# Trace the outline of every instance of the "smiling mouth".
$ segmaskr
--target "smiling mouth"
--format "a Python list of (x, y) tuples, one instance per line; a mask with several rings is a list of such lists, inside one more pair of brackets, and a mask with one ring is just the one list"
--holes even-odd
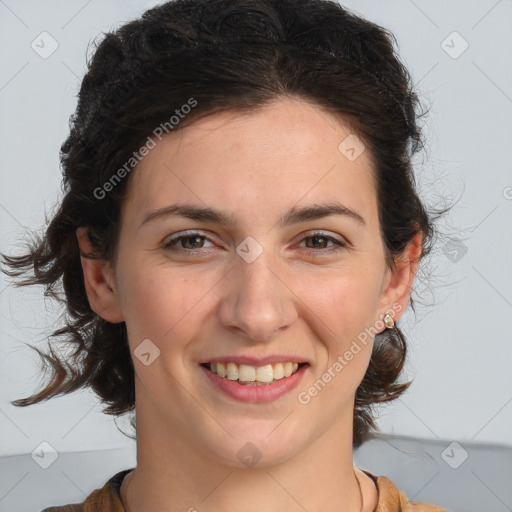
[(223, 378), (233, 381), (237, 381), (239, 384), (252, 386), (257, 385), (269, 385), (291, 376), (308, 363), (287, 362), (283, 363), (269, 364), (258, 367), (244, 364), (228, 363), (204, 363), (200, 365)]

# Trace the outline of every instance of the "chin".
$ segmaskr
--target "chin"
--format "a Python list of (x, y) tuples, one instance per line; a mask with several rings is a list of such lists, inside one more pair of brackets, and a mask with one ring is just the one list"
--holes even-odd
[(212, 453), (212, 457), (220, 463), (233, 468), (261, 469), (274, 466), (280, 464), (293, 457), (299, 449), (299, 441), (291, 436), (285, 436), (276, 432), (269, 434), (276, 425), (273, 421), (272, 428), (260, 429), (252, 429), (240, 430), (237, 434), (232, 437), (227, 434), (223, 438), (223, 442), (214, 442), (210, 449)]

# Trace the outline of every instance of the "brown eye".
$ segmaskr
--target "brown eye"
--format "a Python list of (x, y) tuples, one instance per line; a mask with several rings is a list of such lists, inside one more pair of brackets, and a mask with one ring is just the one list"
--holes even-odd
[(348, 245), (346, 242), (322, 233), (313, 233), (303, 238), (303, 241), (310, 254), (318, 255), (334, 253), (343, 249)]
[(193, 249), (202, 248), (202, 245), (204, 242), (205, 237), (197, 235), (192, 236), (180, 237), (179, 242), (180, 240), (181, 246), (182, 248), (187, 249)]
[[(307, 247), (314, 248), (326, 248), (326, 244), (329, 242), (328, 237), (315, 235), (316, 236), (307, 237), (307, 240), (313, 241), (311, 245), (307, 245)], [(322, 247), (318, 246), (321, 245)]]
[(172, 238), (165, 244), (164, 248), (174, 251), (191, 252), (209, 249), (213, 244), (209, 246), (205, 246), (205, 242), (212, 243), (209, 242), (207, 237), (198, 233), (193, 233), (181, 235)]

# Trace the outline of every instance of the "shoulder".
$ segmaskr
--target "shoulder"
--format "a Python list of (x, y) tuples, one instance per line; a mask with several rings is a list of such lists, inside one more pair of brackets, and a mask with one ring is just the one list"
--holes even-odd
[(364, 472), (374, 480), (378, 491), (378, 501), (377, 506), (374, 512), (448, 512), (446, 509), (430, 504), (422, 502), (415, 502), (409, 501), (404, 492), (398, 490), (391, 480), (383, 476), (375, 476), (365, 470)]
[(124, 478), (133, 468), (119, 472), (111, 477), (102, 488), (94, 490), (82, 503), (72, 504), (60, 506), (55, 506), (44, 509), (42, 512), (125, 512), (122, 503), (119, 492), (121, 484)]
[[(44, 509), (42, 512), (125, 512), (120, 496), (119, 491), (122, 482), (124, 478), (133, 468), (119, 472), (109, 479), (101, 489), (96, 489), (87, 497), (83, 503), (52, 507)], [(412, 502), (408, 500), (404, 492), (398, 490), (391, 480), (383, 476), (376, 476), (366, 471), (362, 471), (374, 481), (378, 492), (378, 501), (377, 506), (374, 512), (448, 512), (444, 509), (427, 503)]]

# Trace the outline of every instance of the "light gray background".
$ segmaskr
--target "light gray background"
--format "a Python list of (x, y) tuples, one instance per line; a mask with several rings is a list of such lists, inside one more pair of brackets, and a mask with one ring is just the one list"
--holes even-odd
[[(409, 361), (406, 374), (416, 379), (407, 394), (393, 404), (380, 409), (379, 425), (384, 433), (437, 440), (512, 445), (512, 267), (511, 263), (512, 243), (512, 64), (512, 1), (352, 0), (342, 4), (391, 30), (398, 40), (399, 50), (430, 113), (425, 123), (426, 151), (417, 160), (417, 175), (423, 196), (437, 206), (441, 196), (457, 203), (441, 229), (462, 242), (451, 245), (441, 238), (423, 279), (417, 282), (417, 315), (407, 313), (402, 323), (409, 336)], [(79, 83), (84, 71), (87, 45), (96, 37), (156, 5), (156, 1), (65, 0), (0, 0), (0, 251), (15, 254), (25, 230), (42, 227), (46, 210), (49, 217), (60, 194), (59, 150), (68, 133), (68, 119), (75, 107)], [(86, 391), (27, 408), (16, 408), (8, 402), (32, 393), (43, 382), (38, 374), (39, 357), (22, 342), (46, 346), (46, 337), (59, 323), (60, 312), (50, 300), (43, 300), (42, 289), (14, 290), (2, 273), (0, 281), (0, 456), (30, 453), (45, 440), (60, 453), (119, 448), (134, 456), (134, 443), (119, 432), (112, 418), (101, 413), (97, 398)], [(48, 32), (59, 46), (48, 58), (42, 58), (30, 45), (41, 40), (41, 32)], [(22, 473), (12, 476), (10, 488), (22, 479)], [(118, 422), (122, 429), (130, 431), (127, 420)]]

